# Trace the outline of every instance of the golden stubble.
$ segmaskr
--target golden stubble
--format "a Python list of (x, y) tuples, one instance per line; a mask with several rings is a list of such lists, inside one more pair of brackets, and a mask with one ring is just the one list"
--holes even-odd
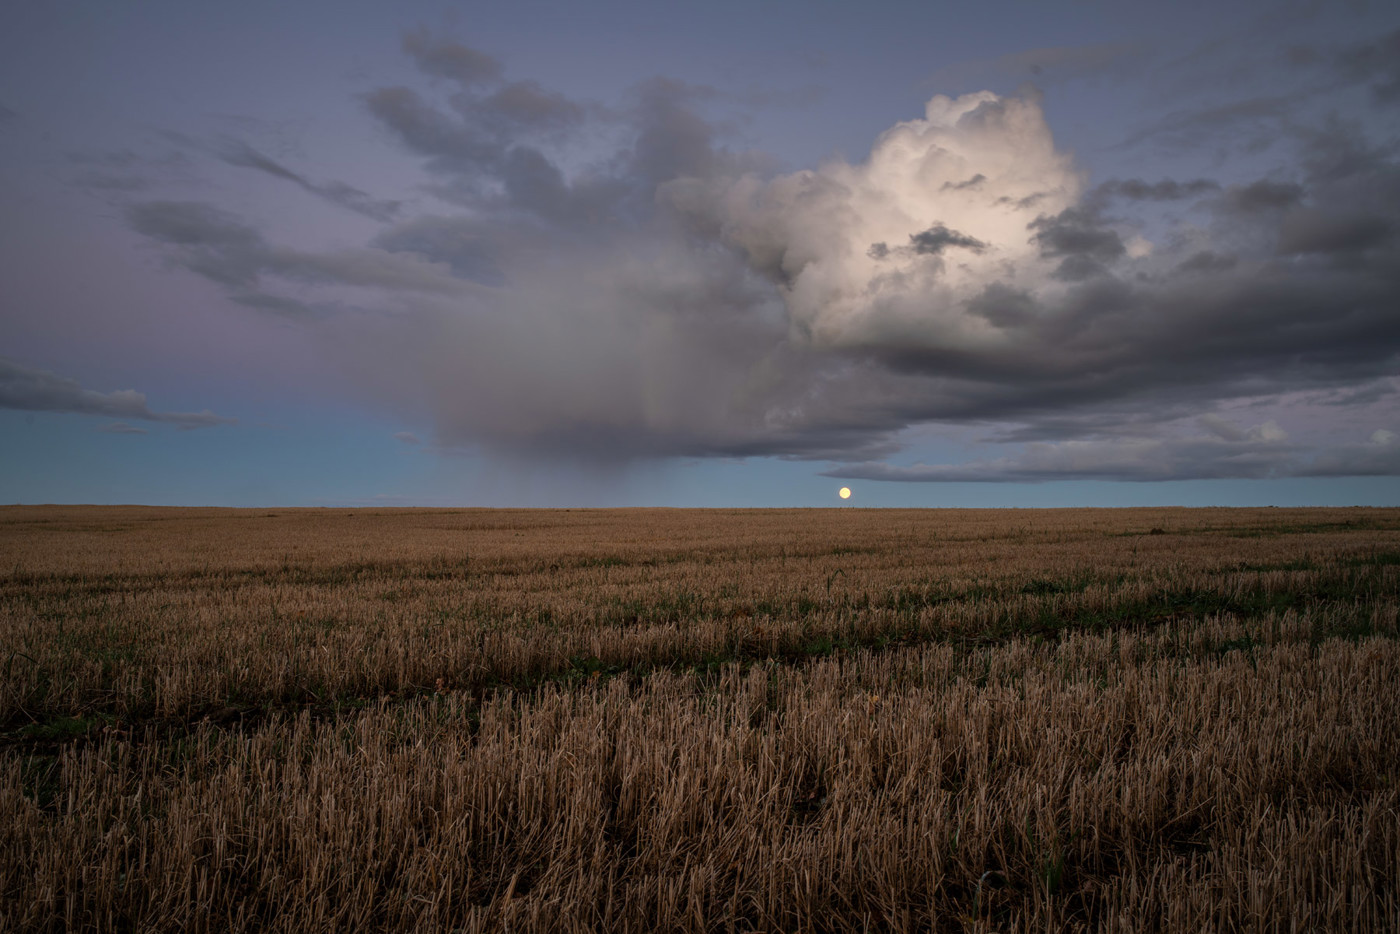
[(0, 509), (4, 746), (0, 748), (0, 919), (19, 930), (272, 930), (1396, 930), (1400, 857), (1397, 596), (1400, 514), (1385, 510), (867, 511), (200, 511), (123, 508)]

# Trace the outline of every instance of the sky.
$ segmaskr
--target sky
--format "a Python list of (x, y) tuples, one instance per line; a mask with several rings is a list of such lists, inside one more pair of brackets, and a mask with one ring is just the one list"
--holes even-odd
[(485, 2), (8, 3), (0, 13), (0, 501), (245, 506), (887, 506), (1400, 505), (1400, 8), (1385, 3), (883, 2)]

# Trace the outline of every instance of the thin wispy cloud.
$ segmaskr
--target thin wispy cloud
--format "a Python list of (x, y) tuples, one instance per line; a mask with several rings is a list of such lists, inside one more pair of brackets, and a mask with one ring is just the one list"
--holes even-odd
[(228, 164), (253, 170), (290, 183), (330, 203), (381, 222), (393, 220), (400, 212), (401, 202), (377, 199), (342, 181), (314, 182), (257, 150), (245, 142), (234, 139), (224, 139), (216, 148), (219, 158)]

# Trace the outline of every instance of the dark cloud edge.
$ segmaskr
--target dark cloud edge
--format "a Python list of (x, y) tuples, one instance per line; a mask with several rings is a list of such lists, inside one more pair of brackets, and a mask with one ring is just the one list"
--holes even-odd
[(150, 422), (172, 424), (181, 429), (191, 429), (236, 424), (237, 418), (218, 415), (207, 410), (198, 413), (157, 411), (150, 408), (144, 394), (133, 390), (119, 390), (105, 393), (85, 388), (77, 380), (45, 370), (28, 367), (6, 358), (0, 358), (0, 408), (22, 411), (88, 415), (120, 419), (102, 430), (115, 433), (136, 433), (143, 430), (123, 425), (122, 419), (132, 419)]
[(819, 475), (839, 479), (897, 483), (1036, 483), (1102, 481), (1143, 483), (1210, 480), (1375, 477), (1400, 477), (1400, 445), (1392, 439), (1389, 443), (1352, 445), (1316, 450), (1302, 458), (1291, 456), (1300, 450), (1290, 444), (1272, 452), (1248, 449), (1195, 463), (1156, 465), (1150, 463), (1106, 465), (1102, 469), (1038, 468), (1012, 458), (956, 464), (919, 464), (903, 466), (880, 462), (862, 462), (822, 471)]

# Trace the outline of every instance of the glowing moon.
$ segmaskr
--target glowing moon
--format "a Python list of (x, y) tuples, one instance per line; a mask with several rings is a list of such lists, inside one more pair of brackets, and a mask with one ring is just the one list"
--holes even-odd
[(851, 490), (846, 487), (842, 487), (839, 491), (839, 496), (843, 499), (848, 499), (851, 495)]

